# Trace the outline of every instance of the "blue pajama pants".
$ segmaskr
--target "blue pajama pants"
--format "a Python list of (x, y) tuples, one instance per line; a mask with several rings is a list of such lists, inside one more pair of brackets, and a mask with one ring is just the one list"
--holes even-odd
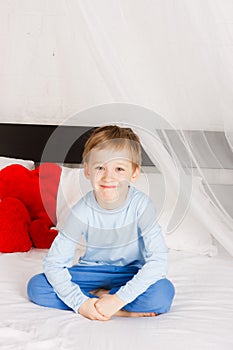
[[(120, 287), (126, 284), (137, 273), (138, 268), (134, 266), (111, 266), (104, 265), (100, 266), (74, 266), (68, 269), (72, 277), (72, 282), (77, 283), (84, 294), (90, 298), (97, 297), (89, 293), (91, 291), (98, 288), (102, 288), (110, 290), (110, 294), (116, 293)], [(164, 278), (159, 280), (148, 288), (147, 290), (130, 303), (126, 304), (123, 309), (124, 310), (135, 312), (155, 312), (158, 314), (164, 313), (169, 311), (175, 292), (173, 284), (168, 279)], [(33, 276), (28, 284), (27, 290), (29, 299), (33, 302), (39, 305), (54, 308), (65, 310), (71, 310), (56, 294), (43, 273)]]

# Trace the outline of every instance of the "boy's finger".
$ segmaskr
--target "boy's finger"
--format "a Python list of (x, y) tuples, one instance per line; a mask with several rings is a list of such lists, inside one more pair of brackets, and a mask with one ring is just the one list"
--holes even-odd
[(93, 316), (94, 316), (99, 320), (104, 320), (102, 321), (106, 320), (109, 320), (110, 318), (100, 313), (98, 309), (97, 310), (95, 303), (96, 305), (96, 301), (94, 304), (93, 302)]
[(98, 313), (99, 313), (103, 315), (104, 314), (103, 310), (103, 306), (102, 308), (100, 301), (99, 303), (99, 299), (95, 304), (96, 305), (94, 305)]
[(110, 319), (110, 318), (101, 314), (97, 312), (95, 315), (95, 317), (99, 320), (106, 321)]

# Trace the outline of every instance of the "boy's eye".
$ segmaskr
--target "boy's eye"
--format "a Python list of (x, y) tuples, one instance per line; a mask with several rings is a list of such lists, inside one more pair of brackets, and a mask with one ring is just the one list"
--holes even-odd
[(98, 166), (97, 165), (96, 170), (100, 171), (104, 170), (104, 167), (100, 166)]
[(120, 167), (117, 167), (117, 171), (121, 172), (125, 170), (124, 169)]

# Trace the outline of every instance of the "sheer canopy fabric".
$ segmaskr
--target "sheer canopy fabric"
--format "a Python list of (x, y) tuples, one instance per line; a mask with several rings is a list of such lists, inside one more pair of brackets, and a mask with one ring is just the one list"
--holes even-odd
[(198, 217), (229, 253), (233, 255), (233, 213), (232, 209), (233, 181), (233, 97), (233, 2), (228, 0), (165, 0), (149, 1), (79, 0), (19, 1), (12, 0), (0, 3), (0, 49), (1, 53), (0, 72), (0, 122), (48, 124), (73, 124), (91, 126), (113, 123), (129, 125), (137, 131), (148, 154), (165, 179), (166, 193), (164, 211), (169, 210), (169, 222), (170, 232), (181, 221), (188, 207), (192, 207)]

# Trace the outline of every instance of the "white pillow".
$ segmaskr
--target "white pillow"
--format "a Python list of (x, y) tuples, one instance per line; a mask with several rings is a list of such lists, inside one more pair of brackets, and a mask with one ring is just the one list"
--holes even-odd
[(70, 168), (62, 166), (62, 170), (58, 189), (56, 214), (57, 216), (57, 228), (60, 229), (62, 228), (69, 214), (70, 210), (75, 203), (80, 200), (82, 196), (92, 189), (89, 181), (84, 177), (83, 169), (75, 168)]
[[(169, 249), (179, 250), (212, 256), (217, 254), (217, 248), (214, 244), (213, 238), (209, 230), (200, 220), (192, 207), (189, 207), (182, 220), (176, 228), (170, 233), (167, 227), (168, 227), (169, 221), (172, 214), (172, 205), (168, 198), (167, 194), (165, 194), (165, 185), (163, 175), (159, 173), (142, 173), (135, 186), (139, 189), (148, 194), (155, 204), (158, 216), (158, 221), (161, 226), (166, 244)], [(192, 177), (193, 187), (193, 193), (196, 199), (200, 194), (201, 181), (199, 177)]]
[(175, 229), (172, 233), (167, 233), (167, 223), (169, 219), (171, 213), (166, 213), (160, 218), (159, 222), (162, 228), (164, 234), (164, 238), (167, 245), (169, 249), (179, 250), (205, 255), (213, 256), (217, 254), (217, 248), (214, 244), (214, 241), (212, 236), (208, 229), (203, 225), (193, 212), (193, 210), (188, 210), (185, 215), (183, 219)]
[(33, 161), (29, 160), (18, 159), (9, 157), (2, 157), (1, 155), (0, 160), (0, 170), (6, 167), (7, 166), (14, 164), (19, 164), (25, 167), (30, 170), (36, 169), (35, 168), (35, 163)]

